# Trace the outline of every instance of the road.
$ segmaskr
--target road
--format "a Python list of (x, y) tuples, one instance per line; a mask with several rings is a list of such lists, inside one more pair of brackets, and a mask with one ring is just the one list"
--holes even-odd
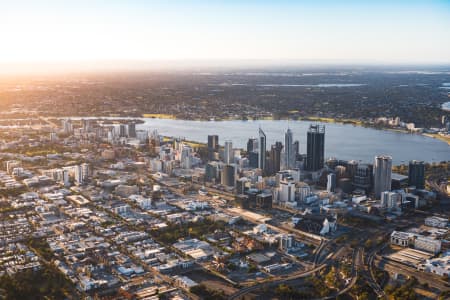
[[(301, 279), (314, 274), (319, 271), (328, 266), (338, 258), (344, 252), (343, 248), (339, 248), (335, 253), (331, 255), (331, 254), (326, 257), (324, 262), (314, 268), (301, 273), (296, 274), (281, 278), (275, 278), (262, 282), (256, 284), (242, 289), (237, 292), (229, 297), (229, 300), (238, 299), (247, 294), (265, 287), (270, 287), (277, 286), (280, 284), (286, 284), (290, 283), (293, 284), (296, 280)], [(324, 246), (319, 250), (321, 251), (325, 248)]]
[(446, 286), (446, 282), (442, 280), (439, 276), (434, 275), (430, 273), (425, 273), (417, 270), (417, 269), (380, 257), (377, 256), (373, 259), (378, 268), (382, 269), (389, 272), (394, 273), (401, 274), (407, 276), (411, 276), (416, 277), (418, 281), (422, 283), (427, 283), (431, 287), (438, 289), (442, 291), (450, 291), (450, 287)]

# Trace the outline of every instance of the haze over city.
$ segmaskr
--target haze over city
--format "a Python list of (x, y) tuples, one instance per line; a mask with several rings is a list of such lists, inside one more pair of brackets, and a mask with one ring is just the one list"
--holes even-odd
[(142, 68), (142, 62), (148, 67), (185, 65), (193, 67), (197, 64), (218, 66), (230, 64), (235, 66), (242, 62), (253, 65), (292, 64), (427, 64), (450, 63), (450, 41), (447, 37), (450, 26), (450, 3), (446, 1), (255, 1), (110, 1), (19, 1), (3, 1), (0, 13), (0, 37), (2, 41), (0, 52), (0, 63), (5, 67), (36, 71), (33, 66), (49, 65), (55, 69), (59, 63), (74, 68), (82, 66), (92, 68), (99, 67)]
[(419, 300), (450, 299), (450, 38), (450, 1), (387, 1), (189, 0), (158, 1), (80, 0), (0, 1), (0, 300), (135, 300), (241, 300), (260, 299)]

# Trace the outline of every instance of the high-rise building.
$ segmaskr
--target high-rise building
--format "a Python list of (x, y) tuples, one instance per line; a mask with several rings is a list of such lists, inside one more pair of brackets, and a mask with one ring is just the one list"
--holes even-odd
[(402, 201), (402, 194), (394, 192), (385, 191), (381, 193), (381, 205), (383, 208), (394, 209), (401, 207)]
[(218, 135), (208, 135), (208, 158), (209, 160), (213, 160), (214, 158), (214, 153), (219, 151), (219, 139)]
[(346, 167), (348, 177), (353, 180), (354, 177), (356, 173), (358, 166), (358, 162), (354, 160), (350, 160), (347, 164), (347, 169)]
[(353, 178), (353, 184), (355, 188), (363, 189), (367, 193), (371, 190), (372, 186), (373, 176), (373, 166), (370, 164), (359, 164), (357, 167), (356, 172)]
[(62, 123), (63, 130), (65, 134), (69, 134), (73, 133), (73, 127), (71, 119), (64, 119), (63, 118)]
[(392, 163), (392, 157), (385, 155), (375, 156), (374, 167), (374, 191), (376, 199), (380, 199), (382, 192), (391, 190), (391, 185)]
[(409, 162), (409, 166), (408, 181), (409, 186), (414, 186), (418, 189), (424, 189), (425, 185), (425, 166), (423, 161), (418, 161), (414, 160)]
[(295, 182), (291, 180), (282, 180), (281, 182), (280, 180), (279, 193), (279, 199), (278, 199), (280, 203), (293, 202), (295, 202), (295, 190), (296, 190), (295, 186)]
[(128, 136), (131, 138), (136, 138), (137, 134), (136, 136), (136, 124), (133, 122), (132, 122), (128, 124)]
[(281, 163), (281, 154), (283, 147), (282, 143), (280, 142), (276, 142), (275, 144), (271, 146), (270, 155), (270, 164), (269, 162), (270, 168), (270, 174), (274, 174), (280, 171)]
[(293, 235), (289, 234), (284, 234), (280, 236), (280, 241), (279, 246), (280, 250), (288, 251), (289, 249), (293, 247), (293, 242), (294, 240)]
[(288, 128), (285, 134), (284, 158), (283, 165), (284, 165), (284, 169), (290, 169), (294, 167), (295, 157), (294, 147), (293, 142), (293, 136), (292, 131)]
[(253, 151), (248, 153), (249, 165), (249, 167), (254, 168), (258, 168), (259, 162), (259, 156), (258, 152), (255, 152)]
[(334, 192), (336, 187), (336, 175), (333, 173), (329, 173), (327, 177), (327, 191), (330, 192)]
[(218, 173), (219, 168), (217, 162), (211, 162), (205, 165), (205, 181), (208, 182), (212, 182), (219, 178)]
[(307, 133), (307, 147), (306, 170), (309, 171), (316, 171), (322, 169), (324, 166), (324, 157), (325, 135), (325, 126), (321, 125), (310, 125), (309, 129)]
[(293, 144), (294, 153), (295, 157), (295, 160), (297, 160), (297, 158), (300, 154), (300, 145), (298, 140), (296, 140)]
[(236, 186), (235, 185), (235, 167), (232, 165), (224, 165), (221, 176), (221, 184), (225, 186), (232, 187)]
[(124, 124), (120, 124), (119, 127), (119, 137), (126, 137), (127, 133), (126, 132), (126, 125)]
[(262, 169), (263, 173), (266, 171), (266, 135), (262, 129), (260, 127), (259, 130), (259, 153), (258, 168)]
[(299, 198), (299, 200), (302, 204), (305, 200), (305, 199), (311, 195), (311, 187), (308, 185), (303, 185), (298, 188)]
[(86, 119), (82, 119), (81, 121), (82, 123), (82, 127), (85, 132), (89, 132), (90, 130), (90, 120)]
[(233, 163), (234, 159), (234, 154), (232, 146), (232, 142), (228, 140), (226, 140), (224, 146), (224, 161), (226, 164), (230, 164)]
[(258, 149), (258, 139), (254, 138), (250, 138), (247, 143), (247, 152), (249, 153), (255, 151), (259, 150)]

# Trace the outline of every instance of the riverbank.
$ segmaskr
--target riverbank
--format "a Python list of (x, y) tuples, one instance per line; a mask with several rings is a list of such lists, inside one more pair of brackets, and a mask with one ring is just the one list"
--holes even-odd
[(172, 120), (195, 121), (261, 121), (259, 120), (268, 121), (284, 120), (301, 121), (306, 121), (327, 123), (346, 124), (352, 124), (362, 126), (369, 123), (364, 123), (363, 121), (356, 119), (341, 119), (322, 117), (309, 116), (307, 117), (296, 117), (292, 118), (288, 117), (283, 117), (263, 116), (254, 118), (250, 117), (237, 117), (215, 118), (206, 119), (202, 118), (188, 119), (179, 118), (175, 115), (169, 114), (157, 114), (147, 113), (142, 115), (143, 118), (166, 119)]
[(205, 122), (214, 121), (218, 122), (227, 121), (288, 121), (286, 120), (295, 121), (305, 121), (325, 123), (336, 124), (352, 125), (361, 127), (394, 132), (400, 133), (411, 134), (417, 134), (439, 139), (449, 144), (450, 146), (450, 141), (444, 137), (436, 137), (433, 135), (429, 135), (421, 133), (412, 133), (406, 129), (386, 127), (376, 126), (372, 123), (365, 122), (361, 120), (357, 119), (350, 119), (344, 118), (342, 119), (310, 116), (306, 117), (300, 117), (292, 118), (286, 117), (274, 118), (273, 116), (269, 116), (257, 118), (244, 118), (232, 117), (224, 118), (200, 119), (181, 119), (176, 117), (176, 115), (164, 114), (143, 114), (143, 118), (165, 119), (168, 120), (195, 121), (199, 121)]
[(445, 136), (438, 134), (423, 133), (423, 135), (429, 137), (440, 140), (447, 143), (450, 147), (450, 136)]

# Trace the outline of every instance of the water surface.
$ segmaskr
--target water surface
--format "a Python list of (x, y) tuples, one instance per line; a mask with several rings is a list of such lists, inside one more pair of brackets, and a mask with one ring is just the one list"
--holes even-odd
[[(434, 162), (450, 160), (450, 146), (443, 141), (416, 134), (410, 134), (341, 124), (326, 123), (325, 148), (325, 157), (335, 157), (348, 160), (353, 159), (364, 162), (373, 162), (374, 156), (382, 154), (392, 155), (394, 164), (399, 164), (413, 159)], [(289, 126), (293, 132), (295, 140), (300, 140), (300, 149), (301, 153), (306, 153), (306, 135), (310, 122), (306, 121), (269, 120), (253, 121), (192, 121), (144, 118), (145, 123), (137, 125), (137, 129), (157, 129), (159, 133), (166, 136), (183, 137), (189, 140), (207, 143), (207, 135), (215, 134), (219, 135), (219, 142), (222, 146), (225, 140), (232, 140), (234, 148), (245, 148), (248, 138), (257, 136), (259, 126), (266, 132), (268, 148), (277, 141), (284, 141), (284, 133)]]

